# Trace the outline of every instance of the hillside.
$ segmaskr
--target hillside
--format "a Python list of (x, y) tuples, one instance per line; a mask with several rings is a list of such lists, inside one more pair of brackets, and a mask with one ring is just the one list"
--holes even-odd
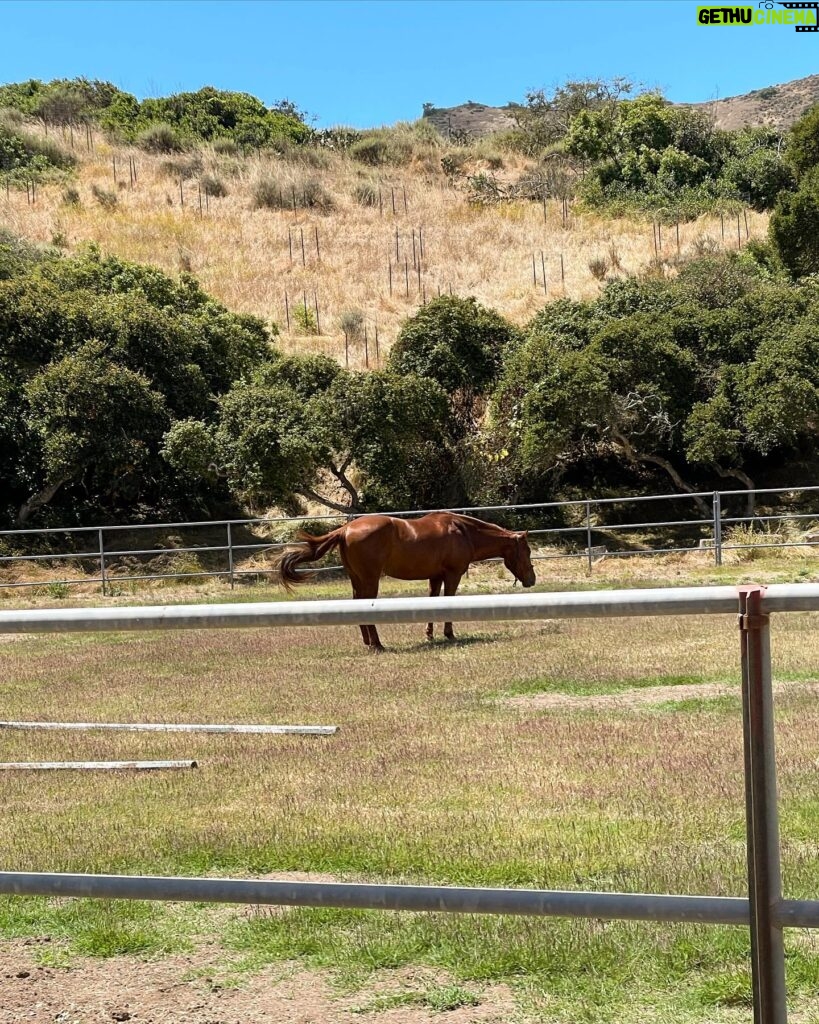
[[(369, 168), (339, 152), (295, 149), (243, 158), (206, 147), (199, 153), (172, 157), (147, 154), (135, 148), (112, 148), (99, 132), (92, 137), (93, 151), (75, 148), (78, 163), (74, 185), (38, 185), (33, 204), (25, 190), (0, 190), (0, 226), (33, 240), (75, 250), (87, 241), (128, 259), (152, 263), (171, 273), (191, 271), (208, 291), (234, 311), (255, 313), (278, 324), (285, 350), (324, 352), (345, 361), (341, 314), (356, 310), (364, 314), (368, 341), (353, 344), (348, 356), (351, 367), (373, 362), (376, 328), (380, 354), (394, 339), (402, 320), (439, 291), (472, 296), (522, 324), (547, 302), (563, 294), (576, 298), (596, 296), (604, 278), (645, 270), (655, 259), (656, 238), (651, 220), (615, 219), (570, 213), (564, 222), (561, 202), (512, 202), (487, 206), (471, 204), (462, 185), (466, 174), (484, 172), (502, 181), (515, 181), (531, 167), (523, 157), (469, 151), (455, 180), (441, 172), (442, 142), (417, 146), (411, 161), (402, 167)], [(738, 244), (736, 219), (704, 218), (679, 226), (679, 249), (674, 225), (664, 227), (659, 242), (662, 258), (654, 270), (673, 275), (678, 255)], [(740, 239), (765, 236), (768, 215), (749, 212), (739, 220)], [(318, 333), (305, 335), (295, 319), (305, 299), (313, 317), (318, 303)], [(262, 194), (274, 207), (255, 208)]]
[[(712, 118), (716, 127), (728, 130), (735, 130), (746, 126), (767, 125), (783, 130), (790, 128), (811, 106), (819, 102), (819, 74), (791, 81), (773, 85), (736, 96), (690, 104), (681, 103), (674, 105), (706, 110)], [(432, 108), (426, 115), (445, 136), (462, 134), (477, 138), (513, 127), (514, 121), (508, 107), (494, 107), (471, 102), (448, 108)]]

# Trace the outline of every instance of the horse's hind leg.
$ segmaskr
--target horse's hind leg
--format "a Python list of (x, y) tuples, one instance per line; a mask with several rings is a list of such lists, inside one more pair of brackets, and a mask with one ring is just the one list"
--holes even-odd
[[(439, 596), (443, 582), (443, 577), (438, 577), (436, 578), (431, 578), (429, 582), (429, 597), (435, 597)], [(426, 625), (426, 638), (431, 641), (433, 639), (434, 629), (434, 623), (431, 622)]]
[[(381, 653), (384, 649), (375, 626), (361, 624), (360, 628), (364, 642), (368, 649), (369, 653)], [(379, 582), (377, 578), (374, 583), (363, 582), (359, 579), (353, 582), (354, 599), (373, 599), (378, 597)]]
[[(463, 574), (456, 574), (450, 573), (445, 575), (444, 580), (444, 592), (445, 596), (454, 596), (461, 580)], [(444, 627), (444, 635), (447, 640), (454, 640), (453, 622), (445, 622)]]

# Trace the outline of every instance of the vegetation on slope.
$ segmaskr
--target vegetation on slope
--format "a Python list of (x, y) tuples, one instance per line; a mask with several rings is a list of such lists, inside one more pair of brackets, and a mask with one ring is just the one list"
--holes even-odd
[[(388, 300), (402, 324), (390, 356), (375, 373), (340, 367), (334, 359), (288, 355), (273, 346), (281, 318), (231, 313), (186, 272), (177, 281), (156, 268), (86, 248), (71, 256), (35, 248), (9, 234), (0, 243), (0, 459), (5, 521), (37, 523), (212, 513), (220, 503), (301, 508), (307, 501), (352, 510), (573, 496), (580, 490), (709, 489), (728, 478), (743, 486), (793, 482), (815, 473), (819, 397), (819, 293), (811, 275), (819, 271), (816, 159), (819, 119), (811, 113), (796, 126), (784, 151), (793, 187), (779, 192), (769, 243), (753, 242), (730, 254), (702, 239), (677, 254), (610, 275), (619, 262), (613, 243), (594, 297), (530, 304), (518, 325), (487, 303), (446, 294)], [(440, 161), (443, 146), (429, 130), (405, 127), (336, 142), (350, 154), (288, 149), (265, 165), (287, 175), (267, 191), (281, 202), (284, 184), (328, 161), (347, 168), (358, 215), (384, 225), (371, 199), (377, 183), (382, 204), (387, 188), (375, 174), (405, 156)], [(629, 163), (613, 142), (650, 125), (657, 134), (697, 127), (650, 95), (631, 100), (598, 98), (564, 120), (566, 146), (592, 138), (608, 116), (611, 159)], [(351, 305), (338, 317), (349, 343), (361, 348), (362, 312)], [(517, 220), (490, 212), (496, 246), (513, 241)], [(203, 151), (166, 161), (182, 182), (187, 160), (206, 181)], [(332, 258), (316, 227), (314, 272), (324, 275)], [(301, 311), (303, 335), (319, 330), (305, 290)], [(128, 222), (108, 211), (106, 225), (127, 230)], [(80, 200), (65, 189), (65, 210), (75, 210)], [(215, 163), (239, 158), (210, 149)], [(291, 227), (289, 271), (297, 266)], [(221, 196), (216, 176), (207, 195)], [(310, 217), (331, 216), (315, 204)]]

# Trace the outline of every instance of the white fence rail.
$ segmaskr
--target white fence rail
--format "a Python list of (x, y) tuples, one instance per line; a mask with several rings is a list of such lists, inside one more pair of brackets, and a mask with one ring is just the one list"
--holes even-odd
[[(608, 557), (630, 557), (707, 550), (718, 566), (726, 552), (750, 548), (819, 547), (819, 533), (804, 532), (784, 541), (772, 532), (765, 540), (764, 531), (785, 523), (794, 528), (819, 524), (819, 486), (802, 487), (592, 498), (570, 501), (455, 508), (448, 510), (505, 519), (505, 525), (525, 522), (533, 538), (562, 550), (536, 554), (534, 559), (573, 558), (584, 560), (591, 574), (597, 550), (604, 547)], [(78, 567), (93, 566), (93, 570), (69, 579), (0, 580), (0, 588), (40, 586), (47, 584), (100, 584), (103, 594), (116, 584), (146, 580), (216, 577), (229, 580), (232, 587), (242, 577), (266, 575), (274, 570), (267, 566), (243, 566), (242, 559), (282, 549), (286, 541), (261, 537), (266, 530), (293, 531), (303, 524), (325, 523), (328, 527), (354, 517), (331, 513), (326, 516), (265, 518), (15, 530), (0, 531), (0, 569), (27, 563), (70, 564)], [(644, 514), (623, 521), (611, 520), (614, 509), (632, 506), (655, 508), (657, 503), (671, 503), (675, 507), (694, 504), (700, 517), (653, 518)], [(145, 567), (147, 559), (182, 555), (209, 559), (216, 567), (174, 571), (144, 572), (122, 571), (130, 560), (132, 568)], [(746, 504), (750, 500), (786, 505), (780, 510), (763, 514), (728, 515), (726, 510), (732, 502)], [(163, 538), (152, 546), (128, 547), (116, 542), (121, 536), (147, 532)], [(764, 543), (726, 540), (726, 530), (742, 526), (763, 535)], [(218, 542), (182, 545), (169, 537), (173, 533), (189, 535), (206, 530), (212, 539), (219, 534)], [(636, 532), (681, 538), (679, 543), (629, 543)], [(75, 551), (51, 550), (54, 537), (77, 538)], [(420, 516), (431, 510), (403, 510), (389, 514), (407, 517)], [(48, 551), (31, 552), (37, 544), (49, 546)], [(565, 525), (536, 525), (561, 521)], [(813, 501), (816, 510), (805, 510)]]
[(742, 684), (749, 898), (696, 895), (585, 892), (339, 883), (303, 883), (209, 878), (146, 877), (0, 871), (0, 893), (111, 898), (182, 900), (374, 909), (549, 915), (750, 925), (754, 993), (755, 1021), (783, 1024), (786, 1020), (783, 926), (819, 927), (819, 900), (784, 900), (781, 888), (769, 626), (770, 613), (819, 610), (819, 585), (739, 586), (603, 592), (306, 602), (239, 605), (17, 610), (0, 612), (0, 632), (45, 633), (86, 631), (305, 626), (369, 623), (638, 616), (659, 616), (739, 613)]

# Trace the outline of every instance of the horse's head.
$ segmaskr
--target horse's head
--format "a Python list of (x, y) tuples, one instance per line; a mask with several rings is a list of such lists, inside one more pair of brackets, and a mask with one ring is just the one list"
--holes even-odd
[(528, 588), (534, 585), (536, 581), (535, 573), (532, 565), (530, 548), (526, 531), (512, 533), (512, 542), (503, 560), (506, 567), (524, 587)]

